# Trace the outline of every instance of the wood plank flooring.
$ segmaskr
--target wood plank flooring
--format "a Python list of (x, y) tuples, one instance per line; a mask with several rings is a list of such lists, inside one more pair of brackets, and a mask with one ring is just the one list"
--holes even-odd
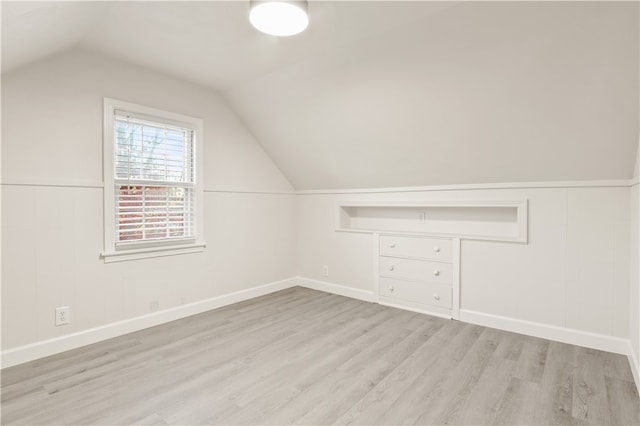
[(573, 425), (640, 424), (640, 401), (626, 357), (377, 305), (303, 288), (294, 288), (4, 370), (1, 391), (2, 424), (132, 424), (147, 425), (192, 424), (561, 424)]

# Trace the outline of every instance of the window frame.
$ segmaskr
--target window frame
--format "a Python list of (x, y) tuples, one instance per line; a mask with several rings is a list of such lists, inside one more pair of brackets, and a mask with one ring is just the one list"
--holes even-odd
[[(203, 134), (203, 123), (202, 119), (105, 97), (103, 101), (103, 162), (104, 202), (103, 209), (104, 231), (104, 250), (101, 255), (105, 263), (191, 253), (203, 251), (206, 246), (203, 239), (204, 222), (203, 195), (203, 152), (202, 148)], [(195, 171), (193, 188), (195, 223), (194, 236), (183, 239), (155, 241), (145, 240), (118, 245), (116, 236), (117, 222), (116, 216), (115, 159), (115, 134), (114, 129), (116, 111), (124, 111), (130, 113), (138, 118), (143, 118), (152, 122), (193, 129), (193, 150)]]

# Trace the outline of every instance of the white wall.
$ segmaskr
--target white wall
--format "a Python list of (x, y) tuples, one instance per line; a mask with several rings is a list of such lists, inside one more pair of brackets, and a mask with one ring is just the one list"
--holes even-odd
[[(640, 243), (640, 186), (637, 181), (630, 189), (630, 221), (631, 225), (630, 230), (630, 288), (629, 307), (630, 313), (629, 317), (630, 323), (629, 327), (632, 352), (636, 366), (636, 374), (640, 374), (640, 251), (639, 247)], [(636, 158), (636, 164), (635, 168), (636, 172), (635, 177), (640, 166), (640, 142)], [(636, 376), (637, 384), (639, 384), (640, 377)]]
[[(403, 192), (394, 193), (304, 194), (297, 197), (298, 221), (297, 244), (299, 276), (369, 291), (373, 290), (374, 277), (372, 235), (334, 232), (337, 205), (341, 202), (355, 202), (459, 200), (474, 201), (529, 200), (529, 244), (464, 240), (461, 244), (461, 309), (627, 339), (629, 330), (628, 308), (629, 286), (629, 187), (558, 188)], [(328, 278), (321, 275), (323, 265), (329, 265), (330, 274)]]
[(638, 177), (640, 174), (640, 141), (639, 144), (637, 148), (636, 149), (636, 158), (635, 165), (632, 177)]
[[(4, 350), (150, 313), (150, 303), (157, 300), (162, 310), (295, 276), (293, 227), (296, 202), (289, 183), (218, 94), (205, 88), (83, 51), (75, 50), (2, 75), (2, 346)], [(104, 264), (99, 255), (103, 248), (102, 137), (102, 97), (109, 97), (202, 118), (204, 122), (205, 241), (209, 244), (203, 253), (108, 264)], [(54, 308), (65, 305), (71, 306), (71, 325), (54, 328)]]

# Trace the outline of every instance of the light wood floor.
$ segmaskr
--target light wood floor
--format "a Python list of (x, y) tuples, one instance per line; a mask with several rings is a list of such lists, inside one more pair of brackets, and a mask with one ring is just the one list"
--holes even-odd
[(640, 424), (640, 401), (626, 357), (400, 310), (301, 288), (294, 288), (43, 359), (2, 371), (2, 424), (444, 424)]

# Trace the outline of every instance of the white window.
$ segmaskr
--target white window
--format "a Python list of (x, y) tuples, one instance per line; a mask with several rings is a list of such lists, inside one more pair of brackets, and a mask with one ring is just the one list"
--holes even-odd
[(201, 251), (205, 247), (202, 238), (202, 179), (201, 160), (202, 120), (142, 106), (105, 98), (104, 103), (104, 120), (105, 248), (103, 255), (106, 262)]

